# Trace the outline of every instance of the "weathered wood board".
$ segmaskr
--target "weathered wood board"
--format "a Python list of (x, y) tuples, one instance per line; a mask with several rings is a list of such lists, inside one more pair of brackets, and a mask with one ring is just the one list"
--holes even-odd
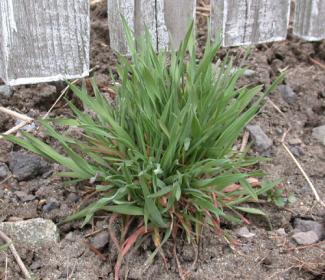
[(89, 0), (23, 0), (0, 0), (0, 35), (0, 73), (5, 82), (11, 85), (27, 84), (51, 81), (81, 77), (88, 75), (89, 71), (89, 49), (90, 27)]
[(158, 48), (161, 49), (168, 49), (166, 48), (177, 49), (180, 44), (188, 30), (190, 24), (195, 18), (196, 4), (196, 0), (161, 0), (156, 4), (158, 4), (157, 9), (158, 13), (157, 18), (157, 22)]
[(124, 17), (129, 27), (134, 31), (135, 20), (134, 22), (135, 10), (134, 0), (108, 0), (107, 4), (108, 8), (108, 20), (109, 30), (110, 44), (111, 48), (120, 52), (121, 53), (128, 53), (128, 48), (121, 17), (122, 16)]
[(108, 0), (108, 19), (110, 34), (110, 44), (113, 49), (121, 53), (129, 53), (123, 27), (120, 16), (122, 15), (126, 20), (129, 26), (134, 32), (137, 37), (141, 36), (147, 28), (153, 39), (153, 45), (158, 50), (176, 48), (185, 36), (189, 24), (195, 15), (195, 8), (196, 0), (120, 0)]
[(231, 46), (248, 45), (283, 40), (286, 38), (290, 12), (290, 0), (211, 0), (212, 9), (211, 14), (212, 34), (216, 34), (218, 32), (222, 32), (223, 38), (223, 46)]
[(296, 4), (294, 26), (294, 34), (306, 40), (311, 41), (315, 41), (325, 39), (325, 0), (296, 0)]

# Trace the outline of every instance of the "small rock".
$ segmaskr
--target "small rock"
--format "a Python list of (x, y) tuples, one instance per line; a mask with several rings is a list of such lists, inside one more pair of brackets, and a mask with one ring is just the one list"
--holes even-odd
[(314, 128), (312, 133), (312, 137), (320, 143), (325, 146), (325, 125), (321, 126)]
[(0, 180), (2, 180), (8, 177), (9, 175), (10, 177), (10, 172), (6, 164), (2, 163), (0, 163)]
[(251, 238), (255, 236), (255, 234), (250, 232), (247, 227), (242, 227), (238, 229), (237, 232), (238, 236), (245, 238)]
[(0, 85), (0, 98), (5, 98), (7, 99), (11, 97), (12, 95), (12, 91), (10, 87), (11, 86), (5, 85)]
[(255, 144), (256, 150), (259, 152), (263, 152), (267, 150), (272, 147), (273, 143), (273, 142), (264, 132), (259, 125), (248, 125), (247, 128), (250, 134), (252, 139)]
[(28, 194), (22, 191), (16, 191), (15, 194), (22, 202), (26, 202), (34, 200), (36, 197), (34, 195)]
[(67, 201), (74, 203), (78, 202), (80, 200), (80, 196), (79, 196), (75, 193), (70, 193), (67, 197)]
[(301, 145), (302, 143), (301, 139), (297, 138), (292, 138), (288, 140), (288, 142), (289, 144), (294, 146), (297, 145)]
[[(35, 130), (36, 129), (36, 125), (33, 121), (31, 124), (28, 124), (21, 128), (23, 130), (27, 132), (31, 132)], [(22, 120), (16, 120), (15, 125), (16, 126), (22, 123)]]
[(109, 235), (107, 231), (103, 231), (98, 234), (92, 239), (91, 243), (95, 248), (99, 250), (105, 247), (109, 242)]
[(292, 237), (299, 245), (308, 245), (313, 244), (319, 241), (318, 235), (313, 231), (309, 231), (305, 232), (299, 232), (295, 233)]
[(43, 207), (43, 212), (48, 213), (51, 211), (60, 207), (60, 203), (55, 199), (51, 198), (53, 199), (49, 199), (49, 200)]
[(49, 164), (43, 160), (43, 159), (38, 156), (32, 154), (28, 154), (23, 152), (12, 152), (9, 159), (9, 165), (10, 169), (18, 181), (22, 181), (32, 179), (46, 172), (49, 168)]
[(280, 228), (276, 230), (276, 233), (282, 236), (285, 236), (286, 234), (285, 229), (284, 228)]
[(75, 236), (74, 232), (70, 232), (65, 236), (65, 240), (72, 242), (74, 242), (76, 239), (76, 234)]
[(306, 220), (298, 218), (297, 217), (294, 221), (294, 227), (296, 231), (306, 232), (309, 231), (314, 231), (317, 235), (319, 239), (322, 239), (323, 236), (325, 236), (325, 231), (324, 226), (320, 223), (310, 220)]
[(275, 130), (278, 135), (282, 135), (283, 133), (283, 129), (279, 127), (278, 126)]
[(301, 147), (297, 146), (292, 146), (294, 147), (289, 147), (290, 151), (297, 157), (300, 157), (305, 155), (305, 153), (303, 149)]
[(250, 77), (254, 76), (256, 72), (255, 71), (250, 69), (246, 69), (244, 73), (244, 76), (249, 77)]
[(39, 218), (33, 219), (15, 222), (6, 222), (0, 223), (0, 230), (7, 234), (12, 239), (15, 244), (19, 244), (24, 246), (29, 245), (35, 247), (49, 246), (50, 243), (55, 243), (59, 241), (59, 231), (57, 227), (51, 220), (47, 220)]
[(35, 270), (40, 269), (43, 265), (41, 261), (39, 260), (34, 261), (30, 266), (29, 266), (31, 270)]
[(291, 104), (295, 103), (297, 99), (297, 96), (295, 92), (287, 85), (279, 85), (277, 89), (281, 94), (283, 99), (286, 103)]

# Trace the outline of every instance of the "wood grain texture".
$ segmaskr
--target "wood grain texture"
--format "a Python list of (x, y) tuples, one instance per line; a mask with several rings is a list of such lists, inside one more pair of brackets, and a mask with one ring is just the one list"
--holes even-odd
[(150, 34), (152, 38), (152, 42), (155, 49), (157, 49), (157, 44), (158, 40), (157, 37), (156, 14), (156, 1), (154, 0), (135, 0), (135, 19), (134, 17), (135, 25), (135, 33), (136, 37), (141, 37), (144, 33), (146, 29), (147, 29)]
[(124, 32), (121, 16), (124, 17), (129, 27), (134, 30), (135, 23), (134, 19), (135, 13), (135, 5), (134, 0), (108, 0), (107, 4), (108, 12), (108, 22), (109, 30), (110, 44), (111, 48), (123, 54), (129, 53), (127, 42)]
[(213, 33), (222, 31), (224, 46), (234, 46), (255, 44), (282, 40), (286, 38), (289, 20), (290, 6), (290, 0), (212, 0), (212, 21), (211, 19), (212, 27), (211, 29)]
[(153, 45), (158, 50), (176, 48), (184, 37), (190, 22), (193, 18), (195, 13), (195, 6), (196, 0), (180, 0), (176, 1), (172, 0), (124, 0), (120, 1), (116, 0), (108, 0), (108, 17), (110, 33), (110, 44), (113, 49), (124, 54), (129, 54), (123, 28), (121, 22), (120, 15), (125, 17), (130, 27), (138, 38), (143, 34), (146, 27), (153, 39)]
[(315, 41), (325, 39), (325, 0), (296, 0), (296, 4), (294, 26), (294, 34), (306, 40), (311, 41)]
[(88, 0), (40, 0), (36, 1), (32, 0), (0, 0), (0, 31), (1, 37), (0, 46), (1, 74), (6, 83), (11, 85), (26, 84), (81, 77), (88, 75), (89, 69), (89, 39), (90, 35), (89, 4)]
[(195, 18), (195, 14), (196, 0), (157, 0), (157, 17), (158, 49), (177, 49), (184, 38), (190, 24)]

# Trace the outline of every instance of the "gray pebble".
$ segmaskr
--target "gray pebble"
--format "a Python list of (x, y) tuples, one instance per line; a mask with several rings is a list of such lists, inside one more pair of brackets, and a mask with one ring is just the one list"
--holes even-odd
[(248, 125), (247, 128), (258, 152), (263, 152), (271, 148), (273, 144), (273, 142), (265, 133), (259, 125)]
[(316, 243), (319, 241), (319, 238), (317, 234), (313, 231), (308, 231), (306, 232), (299, 232), (295, 233), (292, 237), (299, 245), (308, 245)]
[(59, 231), (56, 225), (51, 220), (47, 220), (39, 218), (35, 218), (37, 219), (33, 219), (11, 222), (6, 222), (0, 223), (0, 230), (6, 232), (12, 239), (14, 244), (18, 246), (27, 246), (32, 249), (39, 248), (43, 246), (48, 246), (59, 241)]
[(76, 234), (75, 236), (74, 232), (70, 232), (65, 236), (65, 240), (72, 242), (74, 242), (76, 239)]
[(325, 125), (321, 126), (318, 127), (314, 128), (313, 127), (312, 137), (316, 140), (321, 144), (325, 146)]
[(283, 129), (279, 127), (278, 126), (275, 130), (278, 135), (282, 135), (283, 133)]
[(6, 164), (2, 163), (0, 163), (0, 180), (6, 179), (9, 175), (10, 177), (10, 173), (9, 169)]
[(301, 145), (302, 143), (301, 139), (297, 138), (290, 138), (288, 141), (289, 144), (294, 146), (297, 145)]
[(34, 200), (36, 197), (34, 195), (28, 194), (25, 192), (21, 191), (17, 191), (14, 193), (22, 202), (26, 202)]
[(67, 201), (73, 203), (75, 203), (79, 201), (80, 200), (80, 196), (79, 196), (75, 193), (70, 193), (67, 197)]
[(49, 168), (49, 164), (43, 160), (43, 159), (38, 156), (35, 155), (22, 152), (13, 152), (10, 154), (9, 163), (9, 167), (12, 172), (17, 180), (20, 181), (29, 180), (41, 175), (46, 172)]
[(281, 94), (284, 101), (289, 104), (294, 104), (297, 100), (297, 96), (295, 92), (287, 85), (280, 85), (279, 87), (278, 85), (278, 90)]
[[(28, 124), (21, 128), (22, 130), (27, 132), (31, 132), (35, 130), (36, 130), (36, 125), (33, 121), (31, 124)], [(16, 126), (22, 123), (22, 120), (16, 120), (15, 125)]]
[(295, 231), (306, 232), (310, 231), (314, 231), (321, 240), (324, 235), (325, 237), (325, 230), (323, 224), (320, 223), (315, 221), (310, 220), (306, 220), (298, 218), (297, 217), (294, 221), (294, 227)]
[(276, 230), (276, 233), (282, 236), (285, 236), (286, 234), (285, 229), (284, 228), (280, 228)]
[(305, 155), (305, 152), (304, 151), (301, 147), (297, 146), (293, 146), (295, 147), (291, 147), (289, 148), (292, 153), (297, 157), (300, 157)]
[(4, 98), (7, 99), (11, 97), (12, 95), (12, 91), (10, 87), (11, 86), (5, 85), (0, 85), (0, 98)]
[(99, 250), (105, 247), (109, 242), (109, 233), (107, 231), (103, 231), (99, 233), (92, 239), (91, 243), (95, 248)]
[(31, 271), (32, 270), (36, 270), (41, 268), (43, 265), (41, 261), (39, 260), (34, 261), (30, 266)]
[(60, 203), (55, 199), (50, 199), (43, 207), (43, 212), (48, 213), (51, 211), (60, 207)]
[(246, 69), (244, 73), (244, 76), (249, 77), (250, 77), (254, 76), (256, 72), (255, 71), (250, 69)]
[(238, 236), (245, 238), (251, 238), (255, 236), (255, 234), (250, 232), (246, 226), (239, 228), (236, 232)]

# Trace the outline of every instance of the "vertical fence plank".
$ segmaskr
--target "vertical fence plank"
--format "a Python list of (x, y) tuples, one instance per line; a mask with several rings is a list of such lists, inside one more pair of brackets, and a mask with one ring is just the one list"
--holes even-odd
[(311, 41), (315, 41), (325, 39), (325, 0), (296, 0), (296, 5), (294, 27), (294, 34), (306, 40)]
[(146, 29), (147, 29), (152, 38), (153, 45), (156, 50), (157, 48), (157, 44), (158, 40), (157, 37), (156, 14), (156, 2), (152, 0), (135, 0), (135, 33), (136, 37), (141, 37), (144, 33)]
[(107, 4), (108, 10), (108, 22), (109, 28), (110, 44), (111, 48), (122, 53), (128, 53), (128, 48), (121, 17), (122, 16), (124, 17), (129, 27), (134, 31), (134, 24), (135, 9), (134, 0), (108, 0)]
[(212, 0), (212, 26), (211, 30), (215, 33), (221, 30), (223, 35), (223, 46), (229, 46), (248, 45), (273, 41), (277, 41), (285, 39), (287, 34), (287, 29), (289, 21), (290, 5), (290, 0)]
[(154, 47), (158, 50), (165, 49), (176, 48), (184, 37), (186, 33), (189, 24), (194, 17), (196, 0), (180, 0), (176, 1), (172, 0), (108, 0), (108, 17), (110, 33), (110, 44), (113, 49), (121, 53), (128, 53), (128, 50), (123, 28), (121, 24), (120, 15), (125, 17), (130, 27), (134, 32), (137, 37), (142, 35), (146, 26), (153, 39)]
[(89, 20), (89, 4), (88, 0), (40, 0), (35, 2), (34, 0), (0, 0), (0, 31), (1, 35), (0, 48), (1, 63), (3, 69), (0, 72), (5, 82), (11, 85), (26, 84), (81, 77), (88, 75), (89, 69), (89, 35), (90, 31)]
[(195, 14), (196, 0), (159, 0), (158, 3), (158, 17), (157, 15), (158, 41), (159, 49), (165, 49), (169, 48), (173, 49), (177, 49), (183, 39), (188, 29), (190, 22), (195, 19)]
[[(7, 79), (7, 72), (6, 70), (7, 66), (5, 49), (6, 43), (4, 39), (3, 28), (3, 18), (4, 17), (0, 18), (0, 78), (1, 78), (6, 81)], [(0, 10), (1, 8), (2, 2), (1, 4), (0, 2)], [(0, 11), (0, 16), (1, 14), (1, 9)]]

